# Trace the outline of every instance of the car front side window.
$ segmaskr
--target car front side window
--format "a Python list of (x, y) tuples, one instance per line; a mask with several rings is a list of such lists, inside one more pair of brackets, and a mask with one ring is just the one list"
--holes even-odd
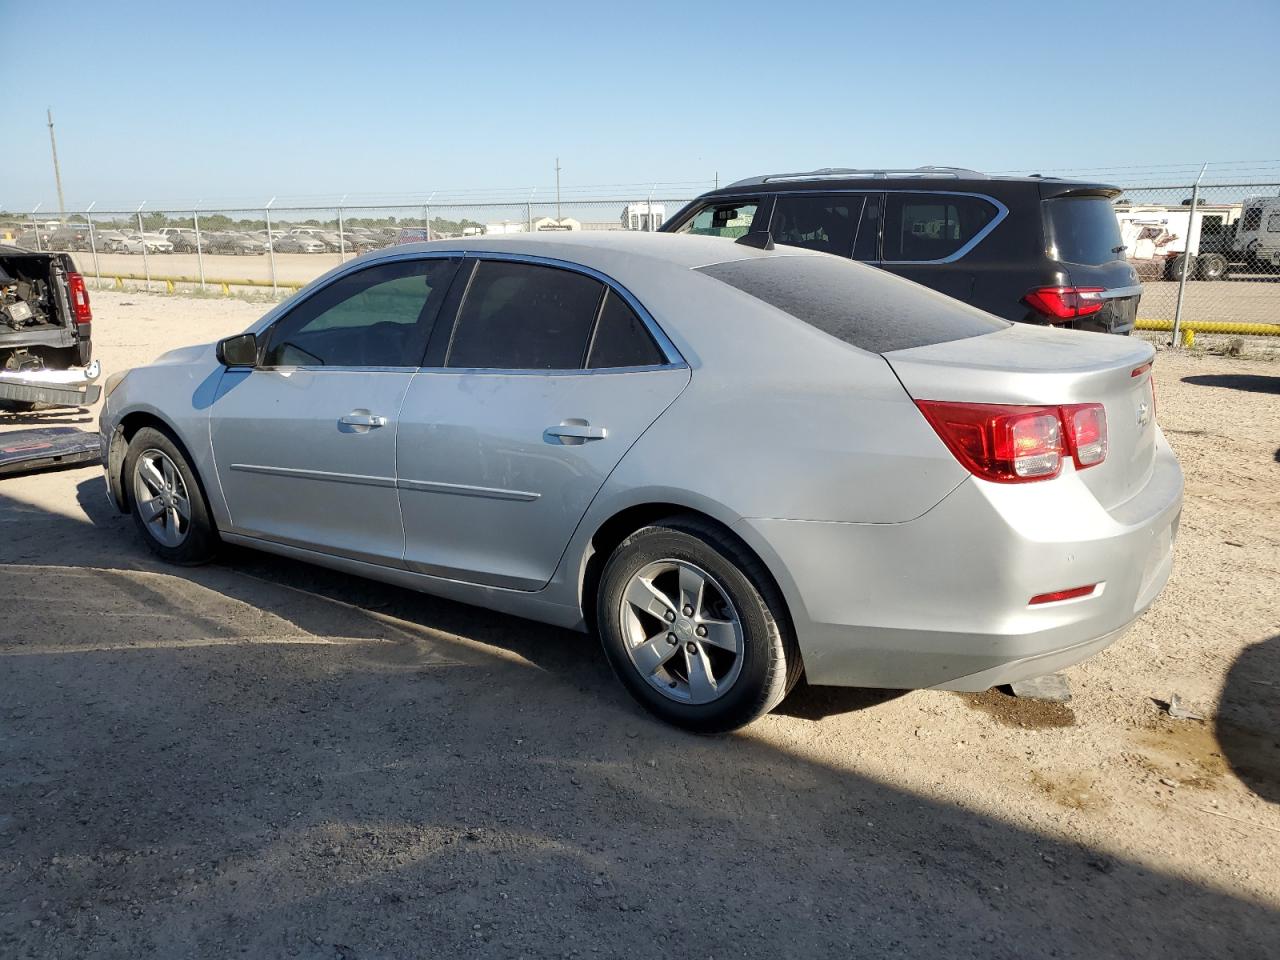
[(733, 239), (740, 238), (749, 232), (758, 207), (755, 200), (722, 202), (709, 205), (702, 208), (677, 228), (673, 232), (691, 235), (725, 237)]
[(294, 308), (272, 326), (263, 360), (263, 366), (347, 367), (415, 367), (421, 364), (426, 344), (459, 262), (455, 259), (431, 258), (378, 264), (338, 278)]

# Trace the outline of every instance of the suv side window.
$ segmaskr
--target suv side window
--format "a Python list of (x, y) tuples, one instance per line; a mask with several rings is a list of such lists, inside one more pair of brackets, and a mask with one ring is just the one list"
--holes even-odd
[(799, 194), (795, 195), (781, 195), (776, 198), (769, 230), (775, 242), (848, 257), (852, 255), (855, 237), (865, 198), (860, 194), (828, 195)]
[(756, 213), (758, 204), (755, 200), (723, 202), (706, 206), (697, 211), (693, 216), (675, 229), (675, 233), (709, 236), (726, 237), (734, 239), (741, 237), (748, 233)]
[(1280, 212), (1269, 213), (1267, 220), (1267, 232), (1276, 233), (1280, 233)]
[(557, 370), (580, 369), (604, 290), (602, 282), (577, 272), (529, 263), (481, 260), (477, 265), (458, 315), (445, 363), (445, 367), (518, 370)]
[(887, 262), (925, 262), (942, 260), (956, 253), (982, 231), (996, 216), (996, 208), (989, 202), (977, 197), (943, 194), (907, 193), (888, 193), (886, 199), (883, 235), (883, 260)]
[(263, 360), (265, 366), (358, 367), (416, 367), (421, 364), (426, 344), (459, 262), (455, 259), (433, 258), (380, 264), (340, 277), (288, 312), (273, 325)]
[(589, 346), (586, 365), (588, 369), (647, 366), (665, 364), (667, 360), (641, 320), (623, 298), (610, 288), (607, 293)]
[(1245, 209), (1242, 219), (1240, 229), (1243, 231), (1256, 231), (1260, 229), (1262, 218), (1262, 207), (1251, 207)]

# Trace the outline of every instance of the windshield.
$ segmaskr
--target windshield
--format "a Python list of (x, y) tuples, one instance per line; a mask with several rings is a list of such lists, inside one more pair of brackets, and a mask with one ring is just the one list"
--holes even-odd
[(1070, 197), (1045, 201), (1045, 207), (1048, 230), (1057, 258), (1065, 262), (1086, 265), (1098, 265), (1124, 259), (1125, 253), (1115, 212), (1109, 199), (1102, 197)]

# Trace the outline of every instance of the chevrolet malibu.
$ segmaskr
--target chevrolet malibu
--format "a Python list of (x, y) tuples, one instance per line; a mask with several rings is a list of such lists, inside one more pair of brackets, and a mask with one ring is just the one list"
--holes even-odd
[(564, 627), (596, 631), (619, 679), (640, 704), (667, 721), (702, 732), (734, 729), (774, 708), (803, 673), (812, 684), (975, 690), (1053, 672), (1103, 649), (1152, 603), (1168, 579), (1182, 496), (1182, 472), (1155, 420), (1151, 346), (1137, 339), (1014, 325), (910, 282), (829, 254), (701, 237), (621, 233), (473, 238), (392, 247), (342, 265), (235, 337), (178, 350), (108, 381), (100, 427), (110, 496), (159, 556), (178, 565), (208, 562), (221, 542), (245, 545)]

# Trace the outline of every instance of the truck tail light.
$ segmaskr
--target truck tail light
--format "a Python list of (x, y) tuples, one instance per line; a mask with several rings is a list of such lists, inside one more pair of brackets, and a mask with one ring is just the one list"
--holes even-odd
[(1080, 404), (1064, 406), (1033, 406), (985, 404), (918, 400), (916, 405), (958, 461), (975, 476), (995, 482), (1014, 483), (1051, 479), (1060, 474), (1064, 458), (1070, 454), (1079, 470), (1096, 465), (1105, 459), (1107, 448), (1105, 411), (1100, 404)]
[(1102, 297), (1104, 287), (1047, 286), (1031, 290), (1024, 297), (1024, 302), (1038, 312), (1051, 318), (1051, 322), (1072, 320), (1099, 312), (1105, 303)]
[(68, 283), (74, 323), (79, 326), (92, 323), (92, 311), (87, 287), (81, 274), (73, 272), (68, 274)]

